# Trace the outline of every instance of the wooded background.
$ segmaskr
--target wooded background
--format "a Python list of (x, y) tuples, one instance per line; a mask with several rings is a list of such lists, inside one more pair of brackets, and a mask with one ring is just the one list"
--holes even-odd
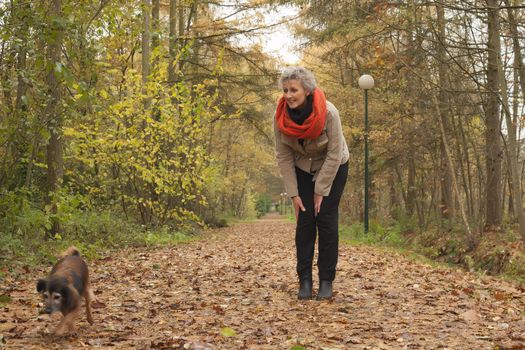
[(206, 223), (214, 226), (227, 216), (244, 217), (266, 212), (271, 202), (278, 202), (282, 187), (275, 161), (271, 128), (278, 91), (276, 82), (283, 63), (264, 52), (262, 45), (247, 45), (245, 39), (270, 31), (262, 13), (292, 5), (298, 8), (298, 18), (289, 23), (294, 34), (301, 42), (302, 65), (314, 71), (322, 89), (339, 110), (350, 151), (350, 173), (341, 208), (341, 221), (348, 224), (361, 222), (363, 209), (363, 94), (356, 84), (360, 74), (372, 74), (377, 84), (370, 94), (372, 216), (379, 226), (395, 225), (424, 239), (435, 239), (445, 232), (453, 232), (452, 239), (464, 242), (466, 251), (477, 247), (486, 232), (498, 232), (492, 240), (511, 235), (513, 242), (525, 236), (522, 190), (525, 171), (521, 138), (525, 100), (525, 5), (516, 0), (396, 1), (388, 0), (245, 1), (161, 0), (42, 1), (0, 0), (0, 254), (11, 254), (22, 246), (33, 247), (46, 238), (107, 242), (113, 234), (169, 227), (186, 231)]

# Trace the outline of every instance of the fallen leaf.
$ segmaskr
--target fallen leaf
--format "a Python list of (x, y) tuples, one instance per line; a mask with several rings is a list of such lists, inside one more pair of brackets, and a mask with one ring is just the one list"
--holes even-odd
[(11, 302), (11, 300), (12, 300), (10, 296), (5, 294), (1, 294), (0, 297), (0, 306), (2, 306)]
[(493, 294), (493, 296), (495, 299), (499, 301), (507, 299), (507, 295), (503, 292), (499, 291), (495, 291)]
[(49, 272), (48, 266), (32, 268), (27, 277), (1, 281), (0, 295), (9, 295), (11, 302), (0, 309), (0, 332), (8, 348), (21, 349), (63, 348), (74, 347), (150, 350), (161, 349), (216, 350), (227, 349), (293, 349), (297, 350), (332, 349), (423, 349), (438, 348), (461, 349), (485, 349), (488, 343), (509, 349), (525, 342), (525, 334), (523, 289), (513, 288), (513, 283), (493, 277), (480, 280), (460, 270), (444, 270), (409, 261), (403, 255), (367, 246), (339, 245), (341, 256), (334, 291), (337, 295), (333, 303), (296, 300), (297, 285), (293, 254), (295, 226), (283, 220), (260, 220), (255, 222), (206, 232), (200, 241), (182, 245), (128, 248), (112, 252), (112, 259), (89, 261), (91, 281), (99, 303), (93, 304), (95, 325), (88, 325), (83, 311), (80, 315), (75, 336), (56, 345), (51, 335), (61, 317), (40, 316), (36, 307), (42, 299), (34, 290), (34, 281)]
[(478, 320), (479, 319), (478, 316), (474, 310), (469, 310), (459, 315), (459, 317), (460, 317), (467, 322), (474, 322)]
[(232, 337), (236, 336), (236, 333), (232, 328), (228, 327), (224, 327), (220, 330), (220, 334), (225, 337)]

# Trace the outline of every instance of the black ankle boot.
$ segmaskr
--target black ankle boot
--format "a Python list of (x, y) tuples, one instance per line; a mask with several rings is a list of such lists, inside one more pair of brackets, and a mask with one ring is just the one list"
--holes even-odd
[(317, 300), (325, 299), (329, 299), (332, 298), (333, 294), (332, 287), (332, 281), (325, 280), (321, 280), (320, 283), (319, 292), (318, 290)]
[(312, 297), (312, 280), (310, 279), (303, 279), (301, 280), (300, 281), (300, 286), (298, 294), (298, 299), (304, 300), (305, 299), (311, 299)]

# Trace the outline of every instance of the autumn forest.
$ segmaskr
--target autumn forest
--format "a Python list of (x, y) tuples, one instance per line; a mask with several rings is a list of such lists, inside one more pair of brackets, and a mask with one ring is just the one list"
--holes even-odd
[[(519, 0), (289, 0), (75, 0), (0, 0), (0, 309), (10, 304), (17, 291), (4, 286), (35, 267), (47, 266), (63, 248), (74, 245), (100, 266), (112, 251), (128, 259), (121, 249), (161, 248), (143, 253), (133, 250), (133, 257), (169, 255), (165, 247), (198, 244), (203, 253), (188, 250), (172, 259), (187, 262), (213, 255), (215, 246), (228, 250), (226, 241), (211, 241), (208, 248), (202, 235), (223, 231), (224, 240), (242, 237), (243, 254), (252, 254), (265, 266), (273, 265), (252, 248), (268, 243), (268, 254), (280, 255), (277, 232), (292, 232), (293, 215), (275, 159), (273, 121), (277, 100), (281, 94), (277, 82), (283, 66), (302, 65), (313, 71), (328, 100), (337, 107), (350, 153), (349, 174), (339, 213), (341, 240), (350, 244), (405, 250), (475, 273), (510, 278), (523, 289), (506, 290), (498, 302), (522, 302), (525, 267), (525, 213), (523, 203), (525, 177), (525, 5)], [(239, 339), (243, 322), (207, 325), (220, 330), (216, 337), (150, 342), (150, 348), (208, 349), (208, 343), (224, 349), (266, 348), (255, 340)], [(364, 200), (364, 98), (357, 82), (362, 74), (372, 75), (376, 84), (368, 93), (370, 196), (370, 233), (363, 234)], [(253, 339), (269, 339), (270, 348), (321, 349), (316, 339), (296, 338), (285, 343), (277, 326), (272, 331), (253, 323)], [(326, 350), (340, 343), (378, 347), (371, 325), (363, 326), (363, 333), (333, 338), (325, 334)], [(492, 338), (491, 346), (524, 342), (523, 311), (513, 314), (509, 332)], [(299, 60), (291, 62), (267, 49), (267, 38), (277, 30)], [(210, 312), (229, 315), (223, 301), (210, 302), (215, 296), (203, 297)], [(295, 294), (295, 289), (278, 279), (269, 284), (276, 293)], [(178, 326), (200, 335), (199, 321), (178, 320)], [(360, 258), (347, 269), (355, 269), (366, 260), (366, 251), (343, 252)], [(461, 293), (474, 298), (478, 287), (459, 283)], [(0, 328), (0, 350), (5, 337), (16, 339), (16, 332)], [(398, 262), (376, 252), (375, 258), (387, 265)], [(345, 274), (365, 276), (371, 265)], [(470, 315), (465, 308), (459, 318), (472, 326)], [(265, 305), (245, 304), (250, 314)], [(382, 342), (393, 345), (394, 349), (402, 334)], [(284, 222), (281, 227), (269, 219), (277, 216)], [(434, 274), (436, 285), (450, 286)], [(344, 306), (333, 306), (340, 313), (351, 312)], [(485, 318), (503, 317), (497, 309)], [(484, 348), (472, 336), (472, 348)], [(235, 258), (249, 265), (249, 255)], [(370, 293), (381, 287), (369, 281)], [(163, 262), (160, 275), (172, 267)], [(174, 309), (194, 310), (184, 303)], [(239, 262), (235, 270), (250, 271)], [(109, 311), (109, 300), (99, 308)], [(196, 284), (190, 276), (185, 287)], [(151, 283), (163, 278), (155, 274)]]

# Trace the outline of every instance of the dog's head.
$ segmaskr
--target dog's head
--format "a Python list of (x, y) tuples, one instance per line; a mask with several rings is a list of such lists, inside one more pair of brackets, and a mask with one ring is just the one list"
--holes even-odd
[(42, 294), (44, 302), (44, 311), (49, 314), (71, 308), (72, 301), (70, 288), (67, 279), (63, 277), (56, 278), (50, 277), (52, 278), (38, 280), (37, 285), (37, 291)]

